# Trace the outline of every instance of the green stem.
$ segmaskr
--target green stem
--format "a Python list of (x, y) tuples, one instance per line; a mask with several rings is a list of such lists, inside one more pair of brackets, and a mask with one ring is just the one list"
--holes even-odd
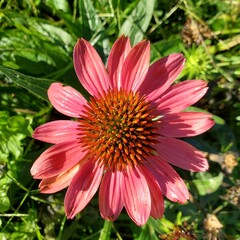
[(212, 54), (216, 54), (218, 52), (225, 51), (230, 49), (240, 44), (240, 36), (239, 34), (233, 37), (220, 42), (216, 45), (209, 48), (209, 52)]
[(65, 224), (67, 218), (66, 217), (65, 215), (61, 223), (60, 230), (58, 236), (58, 240), (61, 240), (62, 238), (62, 236)]
[(108, 240), (110, 239), (112, 224), (113, 223), (107, 220), (105, 220), (103, 228), (100, 235), (99, 240)]

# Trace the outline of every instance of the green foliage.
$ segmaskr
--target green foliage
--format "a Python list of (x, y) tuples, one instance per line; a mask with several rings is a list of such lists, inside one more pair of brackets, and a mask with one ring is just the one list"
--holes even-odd
[(198, 191), (199, 195), (204, 196), (208, 194), (216, 192), (217, 190), (221, 185), (223, 181), (223, 175), (221, 172), (218, 176), (214, 177), (213, 177), (210, 175), (210, 177), (208, 176), (209, 174), (201, 173), (200, 172), (198, 179), (193, 180), (193, 182)]
[(47, 94), (47, 90), (52, 82), (54, 81), (46, 79), (33, 78), (17, 72), (13, 70), (0, 66), (0, 71), (4, 74), (11, 80), (18, 85), (28, 90), (44, 100), (48, 101)]
[(23, 141), (27, 136), (31, 136), (32, 131), (29, 120), (20, 115), (10, 116), (9, 112), (5, 111), (0, 111), (0, 164), (1, 168), (0, 183), (0, 193), (1, 197), (0, 208), (0, 212), (6, 212), (10, 207), (10, 201), (7, 193), (12, 183), (11, 177), (17, 177), (20, 172), (18, 168), (21, 162), (21, 156), (23, 155), (24, 151), (23, 145)]
[(128, 16), (122, 25), (120, 31), (120, 35), (124, 34), (129, 36), (131, 40), (131, 43), (134, 45), (142, 40), (148, 27), (153, 13), (155, 0), (143, 0), (136, 3), (134, 8)]
[[(97, 1), (87, 0), (75, 1), (59, 0), (33, 0), (13, 1), (0, 1), (0, 199), (0, 239), (65, 239), (137, 239), (203, 239), (205, 234), (204, 230), (204, 220), (208, 214), (215, 214), (223, 226), (221, 233), (224, 239), (240, 239), (239, 210), (235, 200), (240, 198), (237, 191), (230, 194), (228, 189), (232, 187), (238, 189), (240, 172), (239, 164), (240, 134), (240, 86), (239, 82), (240, 74), (240, 41), (239, 2), (223, 0), (204, 1), (186, 0), (179, 1), (141, 0), (101, 0)], [(47, 89), (52, 82), (59, 81), (72, 86), (79, 90), (84, 96), (88, 96), (85, 90), (80, 85), (73, 68), (72, 53), (77, 39), (82, 37), (90, 41), (96, 48), (105, 63), (113, 43), (122, 34), (129, 35), (133, 45), (145, 38), (151, 41), (151, 62), (175, 52), (183, 52), (186, 58), (185, 68), (177, 81), (193, 78), (205, 79), (209, 85), (209, 93), (195, 106), (186, 110), (211, 112), (216, 123), (212, 130), (198, 137), (187, 140), (206, 153), (210, 166), (208, 173), (190, 173), (179, 171), (186, 182), (191, 194), (190, 202), (181, 205), (165, 200), (165, 216), (157, 221), (151, 218), (144, 227), (137, 227), (123, 210), (116, 223), (104, 222), (99, 214), (97, 197), (73, 220), (66, 220), (63, 207), (64, 191), (51, 195), (40, 194), (37, 189), (40, 181), (34, 181), (29, 173), (31, 165), (36, 159), (49, 145), (31, 139), (32, 129), (52, 119), (60, 118), (58, 113), (50, 106), (47, 96)], [(234, 162), (231, 171), (225, 166)], [(233, 159), (228, 159), (232, 153)]]
[(31, 128), (29, 124), (29, 120), (25, 119), (22, 115), (17, 115), (10, 117), (8, 112), (6, 111), (1, 111), (0, 114), (1, 118), (0, 125), (0, 132), (1, 150), (0, 161), (2, 162), (6, 162), (10, 154), (11, 154), (17, 159), (20, 157), (23, 152), (23, 148), (21, 146), (21, 141), (27, 136), (31, 136)]

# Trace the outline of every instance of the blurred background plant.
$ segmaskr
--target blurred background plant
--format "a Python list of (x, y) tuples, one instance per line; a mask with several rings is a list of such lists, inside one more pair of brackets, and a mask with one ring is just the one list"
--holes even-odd
[[(239, 165), (240, 129), (240, 2), (236, 0), (183, 0), (179, 1), (155, 0), (100, 0), (96, 1), (88, 0), (59, 0), (0, 0), (0, 7), (0, 197), (0, 239), (140, 239), (240, 239), (240, 214), (239, 210), (240, 200), (240, 170)], [(196, 111), (208, 111), (214, 114), (216, 124), (212, 130), (198, 137), (186, 140), (205, 152), (211, 166), (207, 173), (189, 173), (179, 170), (181, 175), (185, 180), (191, 193), (191, 200), (183, 206), (165, 200), (165, 214), (163, 219), (157, 220), (150, 219), (144, 227), (135, 226), (124, 211), (115, 223), (104, 222), (99, 215), (97, 197), (93, 199), (86, 209), (73, 220), (66, 220), (63, 208), (64, 191), (51, 195), (40, 194), (37, 189), (38, 181), (34, 181), (29, 173), (30, 166), (43, 150), (47, 148), (47, 144), (31, 139), (32, 129), (52, 119), (58, 119), (60, 115), (51, 106), (47, 99), (46, 90), (52, 81), (61, 81), (78, 89), (84, 96), (88, 96), (85, 90), (80, 86), (73, 69), (72, 55), (73, 47), (78, 38), (82, 37), (94, 44), (105, 63), (113, 43), (120, 34), (129, 35), (133, 45), (144, 38), (151, 40), (151, 62), (174, 52), (183, 52), (186, 58), (186, 66), (178, 80), (191, 79), (203, 79), (207, 81), (210, 88), (205, 98), (192, 108)]]

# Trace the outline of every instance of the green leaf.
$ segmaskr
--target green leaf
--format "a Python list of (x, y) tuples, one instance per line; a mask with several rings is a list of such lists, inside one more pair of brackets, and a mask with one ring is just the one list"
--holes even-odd
[(37, 78), (31, 77), (18, 72), (8, 68), (6, 68), (0, 65), (0, 71), (6, 76), (14, 82), (20, 86), (30, 91), (30, 92), (47, 101), (48, 99), (47, 95), (47, 91), (50, 85), (53, 81), (53, 80)]
[(79, 8), (80, 16), (80, 20), (83, 26), (88, 28), (90, 30), (95, 31), (100, 27), (101, 23), (101, 21), (93, 5), (93, 2), (90, 0), (81, 0), (83, 1), (79, 1)]
[(62, 69), (73, 60), (72, 59), (71, 54), (74, 42), (73, 38), (66, 32), (56, 27), (50, 25), (43, 22), (36, 21), (35, 19), (29, 19), (27, 25), (31, 30), (31, 34), (27, 34), (20, 30), (16, 29), (7, 30), (2, 33), (0, 40), (0, 47), (2, 51), (2, 55), (0, 55), (0, 64), (6, 67), (14, 68), (15, 70), (18, 69), (26, 73), (31, 73), (28, 75), (39, 75), (37, 74), (45, 75), (51, 73), (57, 69)]
[(166, 40), (162, 40), (152, 44), (151, 49), (151, 61), (155, 61), (160, 58), (158, 57), (163, 57), (171, 54), (177, 52), (181, 52), (181, 50), (180, 46), (182, 45), (182, 41), (178, 35), (173, 35)]
[(21, 69), (21, 71), (30, 75), (44, 75), (63, 68), (72, 61), (72, 51), (75, 40), (70, 33), (62, 29), (62, 27), (54, 26), (52, 21), (34, 17), (28, 17), (25, 13), (13, 12), (4, 10), (3, 14), (8, 22), (15, 26), (15, 28), (8, 28), (3, 31), (0, 37), (0, 46), (1, 50), (0, 61), (1, 65), (15, 69)]
[[(39, 35), (43, 38), (44, 36), (48, 41), (53, 43), (59, 45), (59, 50), (61, 46), (68, 50), (69, 52), (72, 51), (73, 45), (73, 44), (75, 41), (71, 35), (67, 32), (62, 29), (63, 28), (57, 27), (52, 25), (47, 22), (40, 19), (34, 18), (29, 18), (28, 20), (28, 24), (30, 27), (32, 31), (36, 31), (34, 33)], [(67, 52), (63, 53), (61, 54), (64, 54), (66, 58), (67, 56)]]
[(200, 177), (200, 179), (197, 179), (193, 180), (193, 182), (198, 191), (200, 195), (205, 196), (203, 195), (209, 194), (214, 192), (219, 188), (222, 183), (223, 179), (223, 175), (221, 172), (218, 176), (214, 177), (209, 177), (205, 174), (203, 173), (199, 173)]
[(43, 2), (52, 9), (56, 11), (68, 12), (70, 11), (70, 7), (68, 1), (66, 0), (44, 0)]
[(2, 118), (0, 122), (0, 163), (3, 162), (1, 163), (9, 162), (10, 158), (10, 154), (12, 154), (13, 155), (15, 159), (19, 159), (20, 156), (23, 152), (22, 140), (27, 136), (31, 136), (32, 130), (29, 121), (22, 116), (21, 115), (17, 115), (10, 117), (8, 112), (6, 111), (0, 111), (0, 116), (2, 116)]
[(155, 231), (160, 234), (167, 233), (172, 229), (174, 228), (174, 224), (165, 218), (163, 217), (160, 219), (154, 219), (150, 217), (148, 221), (148, 224), (151, 225), (152, 229), (153, 227)]
[(147, 224), (143, 227), (143, 229), (138, 239), (139, 240), (158, 240), (159, 238), (157, 237), (153, 227), (151, 225)]
[(19, 129), (23, 128), (25, 125), (25, 120), (23, 116), (19, 115), (15, 116), (14, 116), (8, 119), (8, 126), (10, 131), (14, 132), (18, 130)]
[(7, 120), (8, 122), (9, 116), (10, 116), (8, 111), (0, 111), (0, 127), (2, 125), (6, 125)]
[(11, 180), (7, 177), (2, 177), (4, 178), (0, 179), (0, 200), (1, 198), (0, 205), (0, 213), (6, 212), (10, 207), (11, 205), (9, 199), (7, 195), (7, 192), (11, 183)]
[(120, 35), (124, 34), (129, 36), (133, 45), (137, 43), (142, 40), (147, 29), (149, 25), (153, 13), (155, 0), (140, 0), (134, 9), (131, 13), (127, 18), (121, 27), (119, 35)]
[[(11, 153), (12, 153), (16, 160), (17, 159), (21, 156), (22, 152), (23, 154), (23, 149), (21, 145), (19, 144), (21, 143), (20, 140), (25, 137), (23, 136), (25, 135), (19, 134), (18, 135), (10, 136), (7, 143), (7, 147)], [(20, 135), (19, 137), (17, 136)]]

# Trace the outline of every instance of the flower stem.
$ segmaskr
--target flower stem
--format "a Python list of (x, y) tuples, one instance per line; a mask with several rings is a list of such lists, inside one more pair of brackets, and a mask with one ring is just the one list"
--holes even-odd
[(110, 238), (111, 230), (112, 226), (112, 222), (111, 222), (107, 220), (105, 220), (103, 228), (100, 235), (99, 240), (109, 240)]

